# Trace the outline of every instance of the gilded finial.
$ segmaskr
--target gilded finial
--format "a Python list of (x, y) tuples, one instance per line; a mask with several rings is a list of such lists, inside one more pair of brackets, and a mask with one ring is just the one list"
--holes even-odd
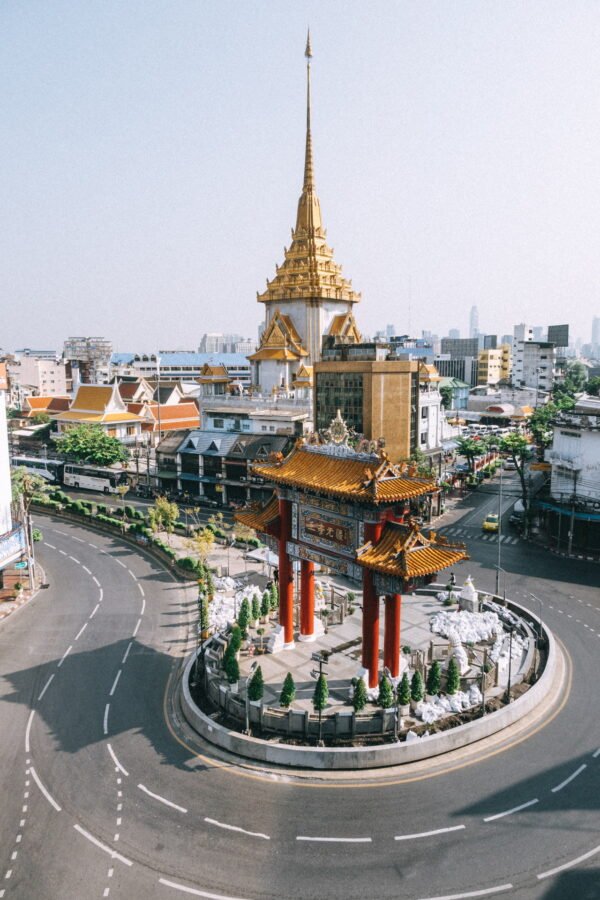
[(312, 58), (312, 50), (310, 36), (310, 29), (308, 29), (307, 36), (307, 40), (305, 52), (305, 57), (308, 59)]

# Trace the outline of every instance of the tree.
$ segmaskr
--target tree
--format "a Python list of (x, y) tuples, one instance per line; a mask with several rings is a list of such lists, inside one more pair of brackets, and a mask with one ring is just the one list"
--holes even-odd
[(44, 425), (49, 423), (52, 421), (50, 415), (45, 412), (37, 412), (32, 418), (33, 423), (37, 425)]
[(198, 598), (199, 624), (199, 630), (203, 638), (207, 636), (210, 628), (209, 612), (208, 599), (205, 593), (199, 593)]
[(326, 708), (329, 695), (329, 692), (326, 675), (320, 674), (316, 683), (312, 701), (313, 703), (314, 710), (318, 712), (322, 711)]
[(194, 537), (189, 539), (188, 546), (197, 553), (201, 563), (206, 565), (209, 556), (213, 549), (215, 541), (215, 537), (213, 532), (210, 528), (206, 527), (197, 532)]
[(419, 671), (415, 671), (411, 680), (411, 699), (416, 703), (422, 701), (424, 693), (423, 686), (423, 682), (421, 674)]
[(428, 673), (426, 684), (426, 690), (428, 695), (438, 695), (441, 688), (441, 669), (440, 664), (437, 660), (433, 661)]
[(245, 636), (249, 625), (250, 617), (250, 607), (248, 599), (245, 597), (242, 601), (238, 614), (237, 621), (243, 636)]
[(271, 597), (269, 591), (265, 590), (262, 596), (260, 612), (263, 617), (266, 618), (269, 616), (271, 609)]
[(528, 421), (528, 427), (533, 437), (537, 447), (539, 457), (543, 458), (543, 450), (552, 444), (553, 434), (552, 421), (559, 411), (559, 406), (555, 403), (551, 402), (537, 408)]
[(234, 684), (238, 682), (240, 673), (239, 669), (239, 665), (234, 653), (225, 655), (225, 672), (229, 683)]
[(600, 396), (600, 376), (596, 376), (588, 380), (586, 387), (586, 391), (589, 395), (596, 396)]
[(241, 523), (236, 523), (234, 533), (235, 540), (245, 544), (247, 548), (249, 541), (256, 538), (256, 532), (251, 528)]
[(368, 701), (368, 697), (365, 683), (363, 679), (359, 677), (356, 681), (352, 703), (354, 709), (356, 713), (361, 712), (366, 706)]
[(398, 691), (398, 701), (401, 706), (406, 706), (409, 704), (411, 697), (411, 690), (407, 672), (405, 671), (401, 679)]
[(500, 450), (504, 453), (508, 454), (513, 461), (521, 483), (521, 488), (523, 505), (525, 509), (525, 520), (527, 523), (528, 499), (528, 489), (526, 473), (526, 461), (529, 457), (530, 453), (530, 445), (524, 436), (515, 432), (508, 435), (501, 440), (500, 445)]
[(391, 683), (388, 677), (384, 674), (380, 681), (378, 704), (384, 709), (390, 708), (394, 702), (393, 691)]
[(455, 658), (453, 655), (448, 662), (446, 689), (447, 694), (452, 695), (457, 692), (460, 682), (460, 675), (457, 663)]
[(33, 501), (36, 496), (44, 496), (49, 492), (50, 488), (47, 481), (40, 475), (31, 472), (24, 468), (20, 467), (12, 470), (11, 474), (12, 496), (14, 503), (22, 506), (25, 517), (29, 516), (30, 508)]
[(254, 593), (252, 600), (252, 620), (256, 621), (260, 618), (261, 612), (261, 601), (258, 595)]
[(128, 451), (117, 438), (109, 437), (99, 425), (82, 424), (71, 427), (58, 439), (57, 443), (61, 452), (80, 461), (90, 462), (96, 465), (107, 466), (126, 461), (129, 455)]
[(442, 386), (439, 392), (441, 396), (442, 403), (443, 409), (451, 409), (453, 402), (453, 392), (451, 386)]
[(149, 509), (148, 514), (150, 525), (153, 532), (165, 531), (168, 535), (172, 534), (174, 528), (179, 516), (179, 510), (177, 504), (171, 502), (164, 496), (157, 497), (153, 506)]
[(242, 641), (242, 633), (238, 624), (234, 624), (231, 629), (229, 642), (228, 646), (228, 650), (230, 649), (235, 655), (240, 650)]
[(483, 455), (487, 452), (487, 441), (482, 438), (461, 437), (456, 440), (456, 451), (459, 455), (464, 456), (467, 461), (470, 473), (473, 473), (475, 468), (475, 459)]
[(263, 699), (264, 689), (264, 680), (261, 666), (259, 665), (254, 672), (248, 686), (248, 698), (252, 701), (257, 701)]
[(271, 610), (275, 611), (278, 609), (279, 601), (279, 595), (278, 586), (274, 580), (271, 585), (270, 592)]
[(284, 680), (279, 702), (283, 708), (288, 708), (295, 699), (296, 691), (295, 683), (291, 672), (288, 672)]

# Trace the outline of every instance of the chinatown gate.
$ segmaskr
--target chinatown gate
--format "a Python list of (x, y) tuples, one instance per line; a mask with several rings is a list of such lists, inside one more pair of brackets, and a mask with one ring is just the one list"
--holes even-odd
[(377, 688), (379, 676), (379, 640), (380, 596), (384, 597), (385, 618), (383, 663), (395, 680), (400, 674), (401, 595), (433, 580), (438, 572), (468, 557), (463, 545), (451, 544), (431, 531), (427, 537), (412, 520), (423, 500), (439, 490), (434, 480), (417, 476), (415, 469), (404, 464), (392, 465), (383, 451), (356, 452), (347, 444), (348, 432), (339, 415), (328, 431), (328, 443), (299, 441), (287, 457), (254, 466), (252, 472), (274, 486), (273, 498), (261, 507), (249, 507), (236, 513), (236, 520), (260, 532), (279, 558), (279, 622), (276, 647), (286, 650), (294, 648), (294, 592), (293, 561), (300, 561), (300, 641), (315, 641), (315, 563), (362, 586), (362, 663), (369, 688)]

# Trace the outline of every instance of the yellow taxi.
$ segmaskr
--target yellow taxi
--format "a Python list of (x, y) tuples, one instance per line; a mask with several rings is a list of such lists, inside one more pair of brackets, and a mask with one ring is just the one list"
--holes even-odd
[(499, 519), (498, 514), (488, 514), (484, 520), (482, 526), (482, 530), (485, 532), (499, 532)]

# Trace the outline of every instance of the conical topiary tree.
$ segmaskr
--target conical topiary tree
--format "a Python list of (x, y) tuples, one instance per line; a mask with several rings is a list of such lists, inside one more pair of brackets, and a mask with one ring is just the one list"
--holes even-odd
[(315, 711), (321, 711), (325, 709), (328, 701), (329, 692), (326, 675), (320, 674), (317, 680), (313, 696), (313, 706)]
[(252, 600), (252, 619), (255, 623), (260, 617), (261, 613), (261, 601), (258, 595), (254, 593)]
[(428, 673), (426, 684), (426, 690), (428, 695), (438, 695), (441, 688), (441, 669), (440, 664), (437, 660), (433, 661)]
[(291, 672), (288, 672), (285, 678), (279, 700), (281, 707), (288, 708), (295, 699), (296, 691), (295, 683)]
[(207, 637), (210, 626), (209, 616), (208, 599), (206, 594), (199, 594), (198, 600), (199, 622), (199, 631), (202, 637)]
[(269, 616), (271, 609), (271, 597), (269, 591), (265, 590), (262, 596), (260, 612), (263, 617), (266, 618)]
[(457, 692), (460, 682), (460, 675), (457, 663), (454, 655), (450, 660), (448, 666), (447, 673), (446, 690), (447, 694), (452, 695)]
[(378, 702), (381, 707), (385, 709), (390, 708), (394, 702), (393, 691), (391, 683), (388, 677), (384, 674), (380, 681)]
[(271, 610), (275, 611), (278, 609), (279, 601), (279, 596), (278, 585), (273, 581), (271, 585), (270, 592), (270, 598)]
[(264, 692), (264, 680), (261, 666), (259, 665), (254, 672), (248, 686), (248, 697), (250, 701), (257, 701), (262, 699)]
[(233, 684), (238, 682), (240, 673), (239, 670), (239, 665), (235, 656), (232, 652), (225, 655), (225, 672), (229, 683)]
[(361, 712), (367, 704), (368, 698), (366, 686), (364, 680), (361, 678), (357, 678), (355, 686), (354, 693), (352, 700), (352, 704), (356, 713)]
[(242, 639), (242, 634), (239, 625), (234, 624), (231, 629), (229, 642), (228, 647), (228, 651), (231, 647), (232, 652), (235, 654), (240, 650)]
[(423, 680), (420, 671), (415, 671), (411, 680), (411, 699), (416, 703), (423, 700)]
[(244, 637), (247, 631), (250, 619), (250, 607), (248, 599), (245, 596), (241, 603), (237, 618), (238, 624), (242, 633)]
[(409, 679), (406, 671), (405, 671), (400, 682), (398, 693), (398, 701), (400, 705), (405, 706), (409, 704), (411, 697), (411, 692)]

